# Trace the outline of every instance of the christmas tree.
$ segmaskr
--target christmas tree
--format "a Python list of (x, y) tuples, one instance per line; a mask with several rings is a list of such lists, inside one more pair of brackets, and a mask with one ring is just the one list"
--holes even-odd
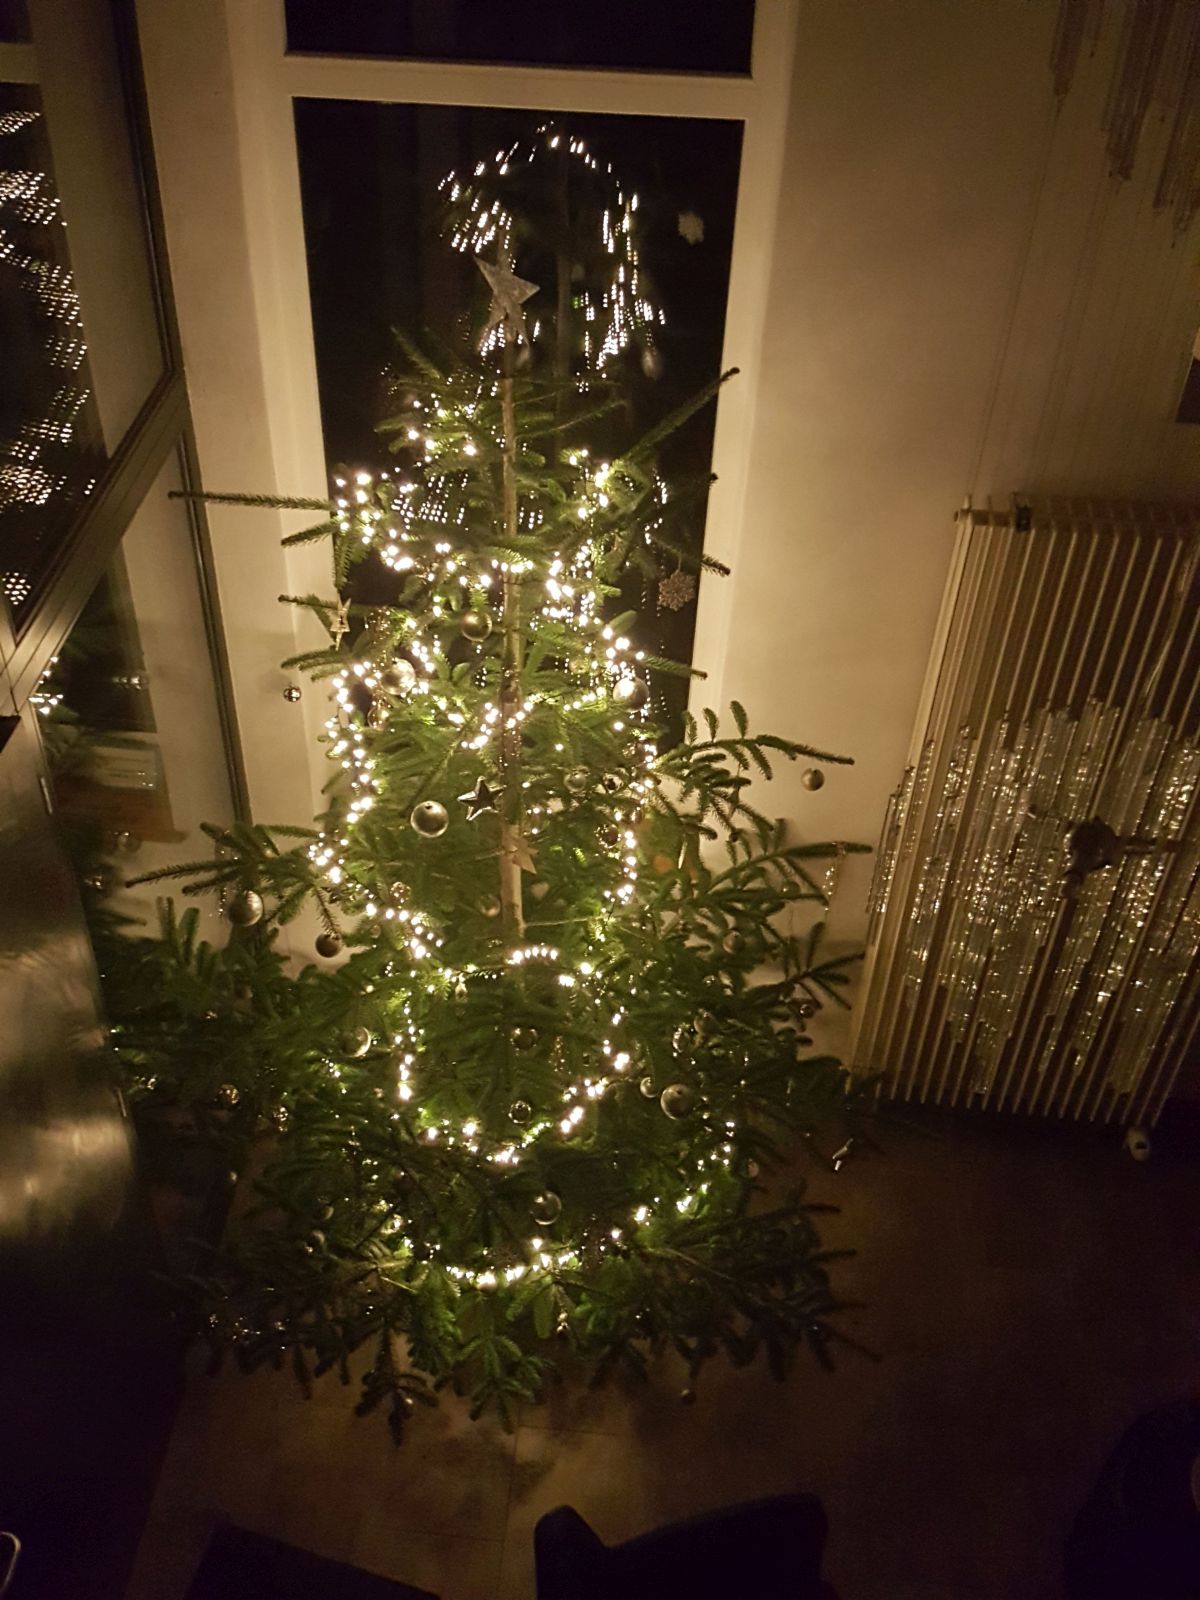
[[(651, 679), (682, 668), (638, 648), (638, 620), (622, 606), (631, 570), (690, 592), (685, 522), (695, 498), (672, 503), (656, 467), (662, 443), (718, 386), (632, 443), (618, 438), (629, 411), (616, 357), (631, 351), (647, 372), (657, 312), (637, 281), (635, 205), (601, 208), (617, 268), (593, 295), (557, 293), (557, 311), (576, 315), (569, 339), (513, 262), (523, 238), (516, 216), (487, 193), (483, 162), (472, 185), (448, 180), (448, 242), (477, 258), (485, 305), (468, 342), (436, 359), (409, 343), (395, 384), (403, 405), (382, 427), (398, 460), (385, 471), (337, 475), (328, 502), (208, 496), (312, 510), (318, 520), (291, 538), (329, 541), (332, 592), (291, 598), (323, 621), (329, 644), (287, 664), (330, 688), (328, 808), (311, 829), (212, 828), (213, 857), (174, 868), (189, 893), (219, 893), (234, 931), (224, 952), (197, 943), (195, 915), (166, 907), (160, 940), (108, 940), (109, 1000), (128, 1083), (146, 1116), (157, 1107), (218, 1139), (251, 1194), (188, 1289), (216, 1358), (231, 1350), (243, 1367), (290, 1361), (302, 1382), (367, 1354), (358, 1409), (385, 1408), (393, 1429), (445, 1384), (506, 1416), (564, 1364), (642, 1370), (658, 1351), (676, 1350), (693, 1376), (715, 1354), (744, 1364), (762, 1353), (781, 1377), (803, 1344), (828, 1361), (836, 1303), (813, 1215), (801, 1192), (766, 1182), (815, 1115), (845, 1092), (837, 1062), (811, 1052), (807, 1020), (846, 985), (848, 957), (824, 958), (820, 923), (794, 938), (784, 915), (797, 900), (825, 905), (824, 870), (853, 844), (790, 842), (749, 793), (780, 760), (830, 763), (845, 758), (751, 729), (741, 706), (684, 720), (682, 738), (665, 744), (652, 717)], [(274, 948), (274, 931), (308, 905), (319, 911), (318, 960), (291, 974)]]

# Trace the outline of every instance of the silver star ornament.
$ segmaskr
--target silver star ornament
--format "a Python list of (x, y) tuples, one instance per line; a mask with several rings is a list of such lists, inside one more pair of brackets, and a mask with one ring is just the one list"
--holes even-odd
[(510, 255), (502, 251), (494, 264), (476, 255), (475, 262), (488, 283), (493, 295), (488, 318), (481, 337), (481, 343), (485, 343), (494, 328), (503, 327), (506, 337), (511, 337), (515, 343), (530, 343), (522, 306), (538, 290), (539, 286), (514, 274)]

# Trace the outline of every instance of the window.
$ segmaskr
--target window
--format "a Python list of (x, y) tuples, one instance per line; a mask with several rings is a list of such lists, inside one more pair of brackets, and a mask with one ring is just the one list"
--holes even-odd
[[(388, 377), (399, 353), (392, 329), (436, 346), (462, 337), (468, 310), (481, 287), (470, 240), (454, 232), (475, 182), (512, 195), (513, 211), (534, 220), (518, 251), (517, 270), (542, 286), (527, 307), (536, 342), (539, 306), (569, 302), (574, 316), (570, 361), (577, 364), (609, 337), (612, 360), (628, 378), (632, 428), (644, 432), (719, 374), (742, 128), (733, 121), (574, 115), (550, 121), (542, 113), (302, 99), (296, 101), (296, 122), (321, 412), (328, 459), (334, 466), (387, 467), (387, 442), (376, 434), (377, 423), (398, 409)], [(653, 311), (647, 324), (629, 328), (627, 345), (607, 327), (600, 306), (612, 268), (602, 231), (630, 200), (641, 282)], [(640, 635), (649, 651), (687, 662), (691, 657), (695, 608), (658, 609), (654, 591), (627, 596), (641, 616)], [(664, 449), (660, 465), (667, 488), (708, 478), (715, 410), (710, 406), (689, 421)], [(689, 504), (684, 536), (697, 557), (703, 540), (705, 501), (702, 491)], [(687, 688), (680, 679), (662, 685), (668, 711), (681, 711)]]
[(125, 78), (112, 12), (104, 0), (85, 0), (73, 9), (73, 28), (52, 30), (36, 41), (37, 85), (0, 83), (0, 344), (6, 377), (0, 389), (0, 586), (21, 627), (60, 560), (81, 507), (167, 369), (140, 169), (129, 128)]
[(286, 0), (288, 46), (291, 51), (426, 60), (736, 74), (749, 73), (754, 14), (753, 0), (607, 0), (603, 6), (588, 6), (556, 0), (523, 0), (520, 5), (492, 0), (338, 0)]

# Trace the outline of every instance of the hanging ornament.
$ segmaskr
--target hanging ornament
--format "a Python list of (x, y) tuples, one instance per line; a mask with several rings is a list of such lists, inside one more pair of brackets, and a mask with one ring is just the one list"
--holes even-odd
[(416, 685), (416, 670), (410, 662), (403, 658), (398, 658), (389, 666), (377, 674), (377, 686), (379, 691), (386, 695), (393, 697), (408, 693)]
[(661, 580), (658, 589), (658, 602), (661, 607), (677, 612), (693, 600), (697, 592), (697, 582), (693, 575), (678, 569)]
[(535, 1222), (542, 1226), (550, 1226), (558, 1220), (562, 1210), (562, 1199), (554, 1190), (545, 1190), (534, 1197), (531, 1206), (531, 1214)]
[(736, 930), (729, 930), (722, 939), (722, 948), (728, 955), (738, 955), (744, 951), (746, 943), (745, 936)]
[(664, 1113), (675, 1121), (684, 1117), (692, 1110), (695, 1103), (695, 1092), (689, 1085), (682, 1083), (675, 1083), (664, 1089), (660, 1097), (660, 1106)]
[(467, 640), (474, 643), (481, 643), (487, 640), (493, 630), (493, 619), (488, 611), (477, 609), (469, 609), (460, 614), (459, 621), (459, 630)]
[(302, 693), (300, 687), (295, 685), (288, 685), (282, 692), (283, 698), (290, 703), (296, 703), (301, 699)]
[(799, 1017), (806, 1019), (815, 1015), (819, 1008), (818, 1003), (810, 997), (806, 997), (795, 1002), (794, 1009)]
[(608, 848), (616, 847), (620, 839), (619, 829), (614, 824), (603, 824), (598, 830), (597, 836), (601, 844)]
[(529, 1102), (519, 1099), (513, 1102), (509, 1110), (509, 1116), (514, 1123), (522, 1126), (528, 1123), (532, 1115), (532, 1108)]
[(349, 1057), (356, 1058), (361, 1058), (368, 1054), (373, 1044), (373, 1036), (365, 1026), (358, 1026), (343, 1034), (340, 1041), (342, 1053)]
[(264, 913), (264, 903), (260, 895), (253, 890), (247, 889), (239, 892), (229, 900), (224, 909), (226, 917), (234, 926), (245, 927), (259, 923)]
[(336, 933), (327, 931), (319, 935), (315, 942), (315, 947), (318, 954), (326, 958), (331, 958), (339, 954), (343, 948), (343, 939)]
[(422, 838), (435, 839), (444, 834), (448, 826), (449, 818), (445, 807), (436, 801), (428, 800), (419, 803), (410, 814), (410, 825)]
[(651, 1076), (645, 1076), (640, 1080), (639, 1089), (642, 1096), (648, 1099), (655, 1099), (658, 1092)]
[(564, 784), (569, 793), (576, 797), (582, 796), (588, 792), (592, 785), (592, 775), (587, 768), (580, 767), (569, 770), (565, 775)]
[(539, 1036), (537, 1030), (531, 1027), (523, 1026), (516, 1026), (511, 1030), (510, 1037), (513, 1047), (517, 1050), (523, 1052), (530, 1051), (537, 1047)]
[(381, 731), (386, 725), (391, 714), (391, 705), (386, 697), (380, 695), (373, 698), (367, 716), (367, 724), (374, 731)]
[(481, 336), (481, 345), (486, 342), (493, 329), (502, 328), (515, 344), (529, 344), (527, 329), (522, 306), (540, 287), (515, 275), (511, 257), (506, 249), (501, 245), (496, 263), (490, 263), (476, 255), (475, 262), (491, 289), (492, 295), (488, 318)]
[(672, 1045), (675, 1052), (682, 1055), (688, 1055), (693, 1041), (690, 1028), (682, 1024), (674, 1030), (672, 1037)]
[(518, 835), (506, 852), (521, 872), (533, 874), (536, 870), (536, 848), (529, 846), (523, 836)]
[(712, 1036), (718, 1030), (718, 1023), (716, 1018), (710, 1011), (703, 1011), (698, 1012), (693, 1024), (693, 1029), (697, 1038), (702, 1039)]
[(622, 779), (616, 774), (612, 773), (605, 773), (601, 779), (601, 785), (608, 793), (615, 793), (622, 789), (623, 785)]
[(629, 675), (619, 679), (613, 688), (612, 697), (617, 705), (633, 710), (644, 708), (649, 699), (649, 690), (645, 681), (633, 675)]
[[(467, 808), (467, 821), (474, 821), (483, 813), (496, 811), (500, 795), (500, 791), (491, 787), (481, 775), (472, 790), (457, 797)], [(438, 829), (439, 834), (444, 829)]]
[(494, 896), (486, 896), (479, 902), (479, 910), (484, 917), (491, 919), (499, 916), (502, 908), (500, 900)]
[(823, 787), (825, 780), (824, 774), (819, 768), (813, 767), (804, 770), (801, 775), (801, 783), (808, 791), (816, 791)]
[(392, 883), (388, 890), (388, 895), (394, 906), (403, 908), (407, 905), (410, 897), (409, 886), (402, 881), (398, 880)]
[(231, 1108), (237, 1105), (240, 1099), (240, 1092), (237, 1086), (231, 1083), (223, 1083), (217, 1090), (216, 1097), (218, 1104), (227, 1108)]

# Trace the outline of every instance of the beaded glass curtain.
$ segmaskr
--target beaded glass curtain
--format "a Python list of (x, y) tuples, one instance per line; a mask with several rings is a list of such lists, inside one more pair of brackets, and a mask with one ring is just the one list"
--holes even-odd
[(921, 744), (889, 810), (872, 889), (868, 965), (855, 1058), (856, 1074), (879, 1074), (892, 1097), (1128, 1122), (1153, 1122), (1196, 1028), (1200, 950), (1200, 519), (1187, 509), (1046, 502), (1019, 512), (965, 513), (938, 679)]
[(1200, 208), (1200, 5), (1191, 0), (1061, 0), (1050, 62), (1056, 93), (1061, 99), (1069, 90), (1082, 55), (1095, 49), (1106, 26), (1114, 22), (1120, 30), (1102, 123), (1113, 176), (1125, 180), (1131, 177), (1145, 124), (1152, 109), (1170, 125), (1155, 194), (1155, 207), (1171, 211), (1178, 231), (1186, 230)]

